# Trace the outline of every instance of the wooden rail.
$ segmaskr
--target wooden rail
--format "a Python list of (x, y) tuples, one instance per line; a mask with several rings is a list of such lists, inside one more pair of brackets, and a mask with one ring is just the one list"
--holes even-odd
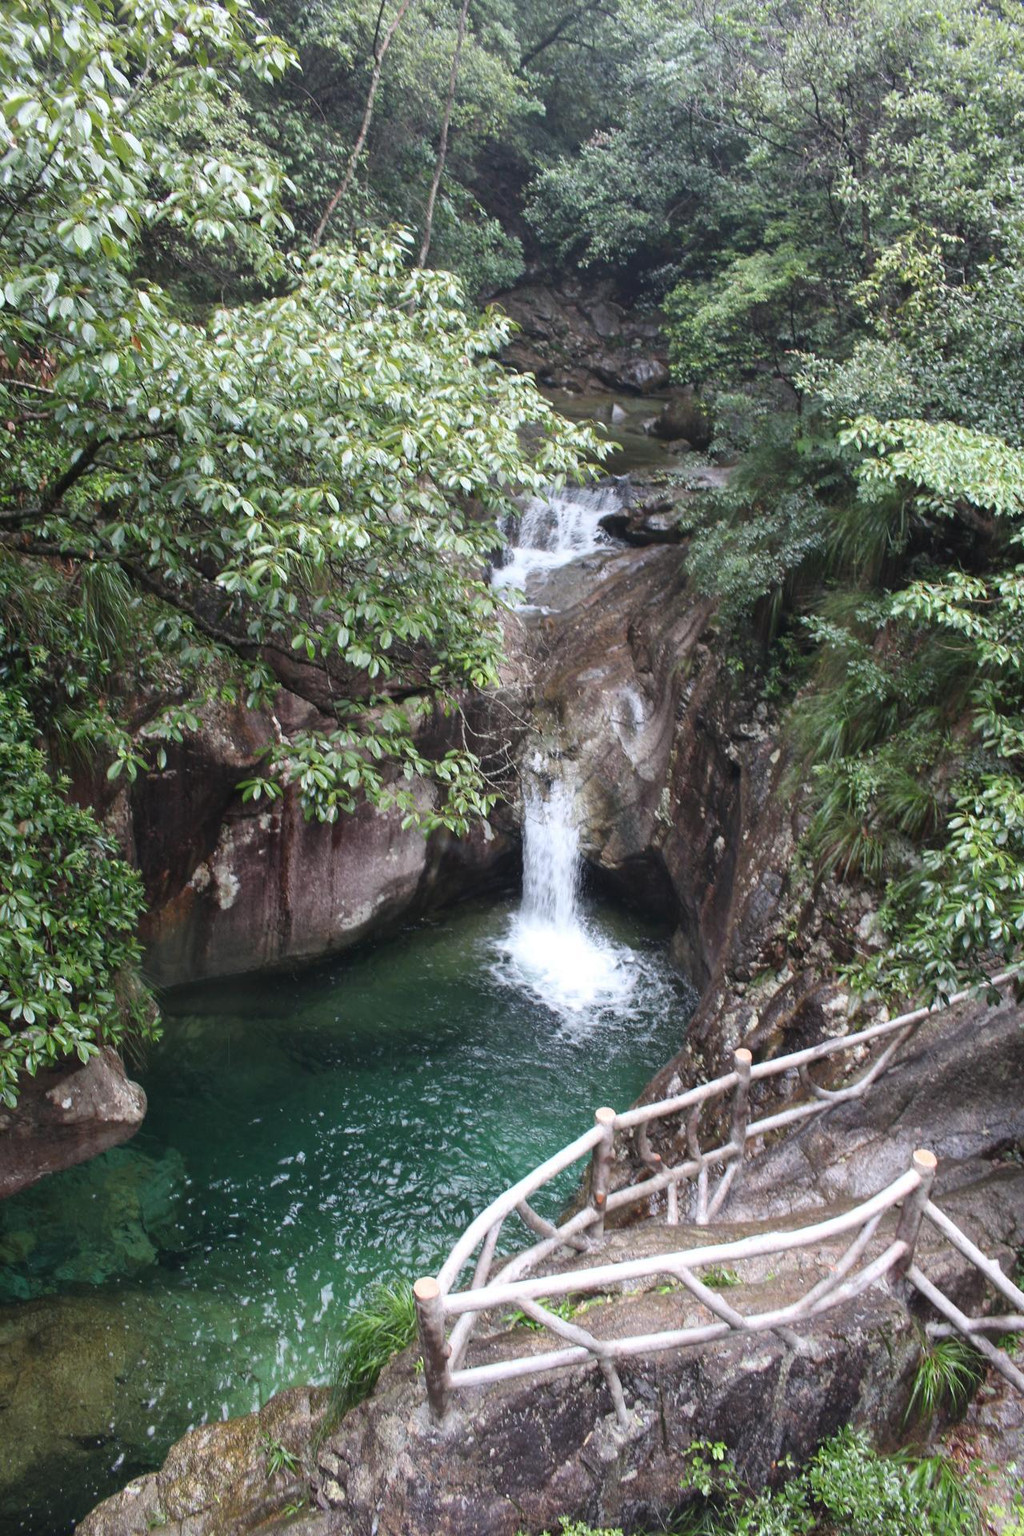
[[(865, 1094), (934, 1009), (922, 1009), (763, 1063), (753, 1063), (748, 1050), (735, 1051), (732, 1072), (675, 1096), (619, 1114), (607, 1107), (597, 1110), (593, 1127), (501, 1194), (465, 1229), (436, 1277), (422, 1277), (414, 1287), (428, 1398), (435, 1416), (443, 1419), (455, 1390), (593, 1362), (604, 1372), (619, 1421), (629, 1417), (615, 1362), (685, 1345), (709, 1343), (735, 1332), (780, 1331), (851, 1299), (889, 1274), (891, 1284), (916, 1287), (946, 1320), (931, 1330), (963, 1332), (1024, 1392), (1024, 1376), (983, 1333), (987, 1319), (969, 1320), (927, 1280), (913, 1261), (920, 1227), (925, 1219), (1019, 1309), (999, 1319), (1001, 1333), (1024, 1328), (1024, 1293), (929, 1200), (937, 1160), (927, 1149), (916, 1151), (909, 1170), (869, 1200), (826, 1222), (634, 1260), (536, 1277), (537, 1266), (559, 1249), (591, 1250), (603, 1232), (606, 1215), (665, 1193), (667, 1226), (679, 1225), (681, 1185), (692, 1186), (691, 1204), (694, 1223), (705, 1227), (720, 1213), (750, 1142)], [(543, 1305), (541, 1299), (602, 1293), (667, 1274), (704, 1305), (712, 1321), (656, 1334), (604, 1341)], [(759, 1256), (818, 1246), (845, 1232), (854, 1234), (838, 1265), (796, 1302), (769, 1312), (743, 1315), (700, 1277), (698, 1271)], [(513, 1306), (557, 1337), (563, 1348), (469, 1367), (463, 1364), (474, 1327), (486, 1311)], [(532, 1195), (590, 1155), (588, 1203), (560, 1225), (547, 1221), (529, 1204)], [(810, 1098), (760, 1119), (750, 1119), (751, 1083), (795, 1072)], [(856, 1080), (837, 1090), (824, 1090), (809, 1077), (812, 1064), (883, 1041), (883, 1048)], [(614, 1190), (609, 1189), (616, 1133), (633, 1130), (646, 1178)], [(729, 1140), (711, 1149), (701, 1148), (699, 1122), (706, 1105), (731, 1099)], [(515, 1213), (538, 1240), (506, 1261), (491, 1277), (505, 1221)], [(674, 1118), (683, 1161), (671, 1164), (649, 1149), (648, 1126)], [(866, 1257), (884, 1214), (900, 1206), (901, 1212), (894, 1239), (873, 1258)], [(476, 1260), (468, 1288), (454, 1289), (475, 1254)], [(992, 986), (1004, 986), (1016, 972), (994, 978)], [(948, 1001), (947, 1008), (971, 995), (963, 992)]]

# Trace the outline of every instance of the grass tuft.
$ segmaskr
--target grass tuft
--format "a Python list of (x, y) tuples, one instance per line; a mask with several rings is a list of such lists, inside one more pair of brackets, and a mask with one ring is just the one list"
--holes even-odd
[(965, 1340), (955, 1336), (927, 1344), (916, 1371), (906, 1415), (907, 1420), (917, 1416), (929, 1420), (940, 1410), (949, 1410), (955, 1415), (962, 1413), (984, 1375), (980, 1354)]
[(363, 1301), (350, 1309), (341, 1330), (341, 1340), (327, 1421), (334, 1425), (346, 1413), (369, 1395), (388, 1361), (415, 1340), (417, 1327), (412, 1284), (403, 1278), (376, 1284)]

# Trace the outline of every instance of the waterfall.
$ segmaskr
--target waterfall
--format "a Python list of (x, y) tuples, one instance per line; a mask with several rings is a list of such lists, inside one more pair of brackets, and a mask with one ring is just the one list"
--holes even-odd
[[(539, 753), (523, 769), (523, 893), (520, 909), (511, 922), (494, 975), (549, 1009), (575, 1034), (629, 1013), (646, 984), (645, 968), (634, 951), (612, 938), (585, 915), (580, 905), (581, 862), (577, 792), (570, 761), (557, 754), (546, 759)], [(516, 545), (506, 553), (504, 566), (494, 573), (494, 585), (527, 589), (529, 580), (595, 551), (608, 542), (599, 521), (623, 505), (620, 487), (612, 482), (599, 489), (568, 488), (531, 501), (517, 520)]]
[(518, 517), (518, 525), (505, 529), (510, 542), (501, 567), (493, 573), (494, 586), (525, 589), (532, 576), (548, 572), (607, 545), (608, 540), (600, 525), (602, 517), (623, 507), (622, 491), (613, 481), (599, 488), (568, 487), (544, 497), (532, 498)]
[(497, 971), (502, 980), (528, 993), (577, 1031), (601, 1020), (610, 1008), (619, 1013), (631, 1003), (639, 972), (634, 952), (603, 934), (585, 918), (579, 903), (581, 860), (574, 788), (563, 772), (555, 778), (534, 768), (524, 782), (523, 897), (503, 945), (504, 957)]
[(535, 781), (524, 790), (523, 864), (523, 893), (521, 914), (524, 922), (540, 928), (549, 928), (560, 934), (573, 934), (579, 926), (578, 903), (581, 864), (578, 829), (574, 820), (573, 796), (564, 780), (554, 780), (545, 799)]

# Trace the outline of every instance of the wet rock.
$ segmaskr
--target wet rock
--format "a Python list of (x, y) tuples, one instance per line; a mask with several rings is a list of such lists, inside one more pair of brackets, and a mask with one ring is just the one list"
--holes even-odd
[(600, 520), (600, 526), (610, 535), (636, 548), (651, 544), (677, 544), (686, 536), (687, 528), (686, 504), (689, 499), (689, 492), (681, 487), (662, 494), (656, 492), (636, 500), (620, 511), (608, 514)]
[(693, 448), (703, 451), (710, 443), (713, 429), (711, 419), (692, 388), (688, 386), (672, 397), (654, 420), (650, 428), (651, 434), (667, 442), (684, 440)]
[(549, 752), (566, 754), (579, 791), (583, 853), (614, 891), (679, 922), (675, 954), (696, 985), (703, 985), (728, 946), (733, 923), (738, 921), (736, 877), (746, 816), (766, 799), (767, 784), (752, 794), (745, 781), (762, 746), (737, 740), (729, 672), (703, 638), (715, 605), (689, 589), (683, 548), (655, 547), (596, 556), (554, 573), (531, 597), (550, 611), (525, 634), (534, 677), (534, 723)]
[(171, 1536), (241, 1536), (244, 1532), (287, 1530), (295, 1536), (315, 1536), (336, 1528), (309, 1506), (307, 1463), (330, 1396), (326, 1391), (299, 1387), (277, 1394), (256, 1414), (195, 1428), (173, 1447), (160, 1472), (135, 1480), (77, 1524), (78, 1536), (120, 1536), (129, 1532), (148, 1533), (157, 1527)]
[(142, 1124), (147, 1102), (142, 1087), (128, 1079), (122, 1062), (115, 1052), (105, 1047), (87, 1063), (44, 1069), (34, 1077), (22, 1079), (18, 1107), (12, 1111), (0, 1105), (0, 1200), (30, 1186), (49, 1173), (74, 1166), (130, 1139)]
[(633, 547), (643, 547), (653, 544), (678, 544), (686, 536), (675, 510), (667, 510), (635, 511), (613, 514), (601, 519), (601, 527), (612, 536)]

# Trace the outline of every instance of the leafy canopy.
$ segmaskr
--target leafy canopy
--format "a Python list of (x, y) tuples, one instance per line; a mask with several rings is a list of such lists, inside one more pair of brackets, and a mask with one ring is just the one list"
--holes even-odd
[[(498, 315), (471, 316), (451, 275), (409, 270), (404, 237), (385, 234), (305, 260), (287, 252), (280, 172), (242, 136), (213, 130), (237, 110), (244, 77), (274, 80), (291, 55), (240, 0), (224, 3), (15, 0), (0, 17), (0, 66), (7, 144), (0, 162), (0, 610), (0, 677), (15, 710), (27, 698), (39, 725), (105, 760), (110, 775), (143, 771), (165, 738), (190, 728), (207, 693), (265, 703), (284, 685), (326, 715), (324, 730), (280, 739), (274, 760), (248, 793), (268, 796), (295, 782), (308, 812), (330, 820), (362, 799), (404, 810), (407, 820), (462, 831), (493, 802), (476, 754), (464, 745), (430, 755), (416, 738), (423, 716), (458, 709), (463, 692), (494, 682), (500, 650), (499, 602), (483, 579), (499, 516), (512, 495), (574, 472), (594, 439), (556, 418), (528, 380), (508, 375), (493, 358), (509, 331)], [(264, 296), (205, 314), (184, 313), (149, 273), (207, 250), (235, 266)], [(91, 918), (117, 957), (128, 895), (111, 887)], [(87, 970), (72, 982), (87, 1040), (112, 1026), (110, 1010), (89, 1010)], [(1, 1004), (13, 1027), (29, 1019), (10, 988)]]

